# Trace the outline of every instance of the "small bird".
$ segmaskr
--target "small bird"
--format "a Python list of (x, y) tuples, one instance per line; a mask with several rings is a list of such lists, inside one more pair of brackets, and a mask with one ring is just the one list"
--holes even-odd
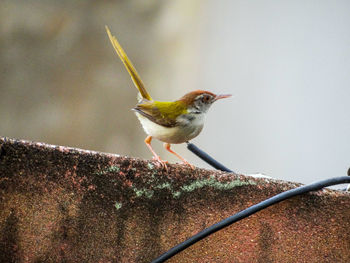
[(138, 103), (133, 110), (141, 123), (144, 130), (148, 136), (145, 140), (147, 146), (154, 156), (154, 159), (160, 163), (167, 170), (166, 162), (156, 154), (151, 145), (152, 137), (164, 142), (165, 149), (176, 156), (193, 169), (195, 168), (182, 157), (171, 149), (171, 144), (178, 144), (187, 142), (199, 135), (203, 128), (205, 115), (212, 104), (217, 100), (230, 97), (232, 95), (216, 95), (208, 91), (198, 90), (190, 92), (186, 94), (178, 100), (171, 102), (156, 101), (151, 98), (144, 85), (140, 77), (123, 49), (115, 37), (111, 33), (106, 25), (106, 30), (113, 47), (129, 73), (134, 84), (141, 95)]

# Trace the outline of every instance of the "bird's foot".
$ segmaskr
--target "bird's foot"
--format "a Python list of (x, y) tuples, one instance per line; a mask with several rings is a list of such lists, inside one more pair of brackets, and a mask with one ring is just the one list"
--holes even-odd
[(162, 160), (158, 155), (157, 157), (155, 156), (154, 155), (153, 159), (158, 167), (165, 169), (167, 172), (168, 170), (168, 166), (167, 168), (168, 161), (166, 161)]
[(195, 168), (196, 167), (185, 160), (183, 160), (183, 163), (186, 165), (190, 166), (190, 167), (193, 171)]
[(182, 160), (183, 163), (191, 167), (192, 170), (196, 169), (195, 168), (195, 166), (191, 164), (178, 154), (175, 152), (170, 148), (172, 146), (168, 143), (164, 143), (164, 148), (168, 151), (176, 156), (181, 160)]

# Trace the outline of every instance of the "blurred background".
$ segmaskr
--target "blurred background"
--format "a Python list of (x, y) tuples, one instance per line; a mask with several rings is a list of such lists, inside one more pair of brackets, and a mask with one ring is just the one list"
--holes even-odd
[[(203, 89), (218, 93), (232, 93), (233, 97), (214, 104), (208, 114), (204, 130), (193, 142), (236, 172), (247, 174), (262, 173), (280, 179), (307, 183), (324, 178), (345, 175), (350, 163), (350, 0), (271, 1), (147, 0), (94, 1), (82, 0), (73, 1), (1, 0), (0, 5), (0, 135), (17, 138), (146, 158), (152, 158), (143, 141), (146, 136), (131, 108), (135, 106), (137, 92), (121, 62), (114, 52), (104, 29), (105, 24), (116, 35), (143, 79), (152, 97), (158, 100), (174, 100), (195, 89)], [(196, 166), (209, 167), (189, 152), (184, 144), (172, 147)], [(179, 161), (164, 150), (161, 143), (154, 139), (153, 144), (156, 150), (163, 158), (175, 162)]]

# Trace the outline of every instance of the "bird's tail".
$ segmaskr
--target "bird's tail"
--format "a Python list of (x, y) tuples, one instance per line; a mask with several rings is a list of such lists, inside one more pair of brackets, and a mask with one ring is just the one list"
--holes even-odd
[(131, 77), (132, 80), (134, 84), (139, 91), (143, 99), (145, 99), (151, 101), (152, 99), (151, 97), (145, 88), (143, 83), (141, 79), (136, 70), (129, 59), (127, 55), (117, 40), (115, 36), (112, 35), (108, 27), (106, 26), (105, 26), (107, 33), (112, 44), (116, 52), (126, 68)]

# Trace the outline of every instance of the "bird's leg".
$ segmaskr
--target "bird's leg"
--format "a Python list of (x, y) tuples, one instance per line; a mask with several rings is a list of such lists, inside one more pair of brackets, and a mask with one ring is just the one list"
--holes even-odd
[(175, 152), (169, 147), (172, 146), (168, 143), (164, 143), (164, 148), (168, 151), (176, 156), (180, 159), (182, 160), (182, 162), (188, 165), (193, 169), (195, 169), (194, 165), (191, 164), (187, 161), (181, 156)]
[(148, 136), (144, 141), (147, 146), (154, 156), (153, 159), (160, 163), (161, 166), (167, 170), (167, 164), (166, 166), (167, 161), (162, 160), (159, 156), (159, 155), (156, 154), (151, 145), (152, 137), (153, 136)]

